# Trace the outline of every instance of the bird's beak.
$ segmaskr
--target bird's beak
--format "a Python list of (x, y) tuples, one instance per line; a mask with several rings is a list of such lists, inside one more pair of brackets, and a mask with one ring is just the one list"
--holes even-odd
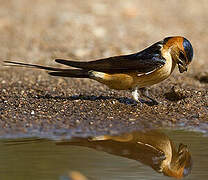
[(178, 64), (179, 72), (182, 73), (185, 71), (187, 71), (187, 65), (181, 60), (179, 60), (177, 64)]

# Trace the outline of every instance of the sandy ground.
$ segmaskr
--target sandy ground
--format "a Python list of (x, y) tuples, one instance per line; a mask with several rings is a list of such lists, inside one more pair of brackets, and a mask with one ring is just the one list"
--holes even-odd
[(9, 68), (0, 66), (0, 135), (20, 133), (27, 133), (76, 130), (78, 132), (101, 132), (134, 129), (146, 127), (166, 127), (199, 128), (208, 132), (208, 68), (207, 57), (208, 48), (207, 44), (208, 40), (208, 4), (206, 0), (186, 0), (167, 1), (159, 0), (155, 1), (149, 0), (144, 1), (134, 0), (119, 0), (115, 1), (101, 0), (92, 1), (54, 0), (0, 0), (0, 61), (9, 60), (46, 65), (57, 66), (54, 62), (54, 58), (63, 58), (79, 60), (87, 60), (136, 52), (168, 36), (177, 35), (184, 36), (191, 41), (194, 48), (194, 59), (187, 73), (180, 74), (177, 69), (170, 78), (150, 89), (151, 96), (161, 102), (158, 106), (149, 106), (145, 104), (136, 106), (131, 103), (131, 96), (129, 92), (110, 90), (106, 87), (94, 81), (86, 79), (72, 79), (51, 77), (42, 71), (23, 68)]

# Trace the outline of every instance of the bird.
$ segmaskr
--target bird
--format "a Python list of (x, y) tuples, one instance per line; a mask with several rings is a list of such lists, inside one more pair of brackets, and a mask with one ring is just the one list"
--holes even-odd
[(102, 84), (107, 85), (110, 89), (121, 90), (129, 90), (132, 92), (133, 100), (137, 103), (142, 103), (145, 101), (139, 97), (143, 96), (151, 100), (149, 101), (158, 103), (154, 99), (150, 97), (147, 88), (155, 84), (157, 84), (166, 79), (171, 75), (176, 66), (178, 66), (179, 72), (182, 73), (186, 71), (193, 58), (193, 48), (189, 40), (184, 37), (180, 36), (173, 36), (171, 37), (167, 37), (162, 40), (157, 42), (150, 46), (138, 52), (126, 55), (122, 55), (105, 58), (94, 60), (84, 61), (80, 61), (61, 59), (55, 59), (55, 62), (68, 66), (72, 67), (75, 69), (69, 68), (58, 68), (26, 63), (11, 61), (4, 61), (7, 65), (11, 65), (30, 67), (47, 70), (49, 75), (56, 76), (75, 78), (87, 78), (95, 80)]
[(188, 146), (181, 143), (177, 146), (166, 134), (158, 130), (154, 129), (143, 129), (142, 131), (140, 130), (118, 134), (113, 135), (109, 134), (87, 137), (75, 137), (69, 140), (60, 141), (55, 144), (60, 145), (67, 145), (87, 147), (110, 154), (138, 161), (144, 165), (146, 165), (150, 167), (154, 170), (159, 173), (163, 173), (164, 175), (177, 178), (177, 179), (182, 178), (190, 174), (192, 170), (193, 162), (192, 156)]

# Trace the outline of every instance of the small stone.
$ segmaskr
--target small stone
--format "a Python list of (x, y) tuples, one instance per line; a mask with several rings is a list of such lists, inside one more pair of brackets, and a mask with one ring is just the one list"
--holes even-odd
[(208, 83), (208, 72), (201, 72), (203, 73), (199, 73), (195, 78), (201, 82), (202, 83)]
[(113, 104), (116, 104), (116, 101), (112, 101)]

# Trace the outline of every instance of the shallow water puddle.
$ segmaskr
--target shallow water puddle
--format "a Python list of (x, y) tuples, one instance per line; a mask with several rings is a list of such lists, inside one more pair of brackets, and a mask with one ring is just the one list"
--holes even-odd
[(56, 141), (34, 138), (27, 139), (1, 140), (0, 145), (0, 179), (6, 180), (9, 179), (22, 180), (26, 179), (35, 180), (50, 180), (54, 179), (65, 180), (69, 180), (68, 174), (72, 171), (78, 171), (85, 175), (88, 179), (97, 180), (112, 180), (123, 179), (127, 180), (146, 179), (172, 179), (167, 176), (181, 177), (179, 176), (187, 175), (186, 179), (199, 179), (204, 180), (208, 178), (208, 137), (203, 136), (203, 134), (195, 132), (190, 132), (179, 130), (174, 130), (150, 131), (143, 132), (139, 131), (130, 133), (123, 134), (118, 136), (107, 135), (87, 138), (74, 138), (70, 140)]

